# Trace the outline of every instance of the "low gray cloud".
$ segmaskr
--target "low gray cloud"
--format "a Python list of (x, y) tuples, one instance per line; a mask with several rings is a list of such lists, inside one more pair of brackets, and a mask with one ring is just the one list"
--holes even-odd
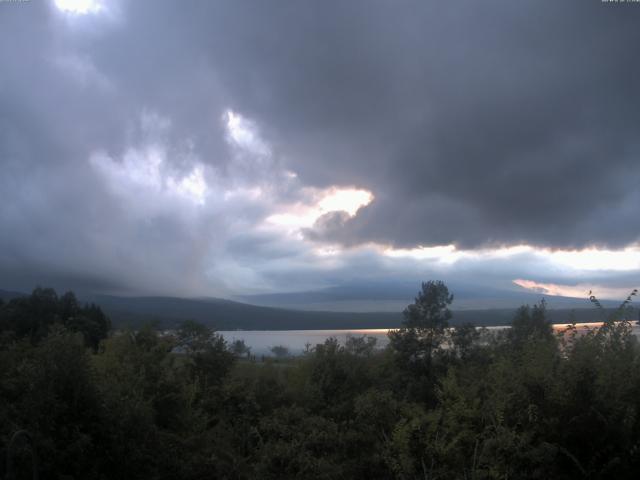
[[(416, 277), (443, 274), (466, 281), (500, 267), (495, 263), (459, 263), (451, 270), (386, 258), (366, 246), (372, 243), (406, 248), (455, 244), (462, 249), (522, 244), (556, 248), (603, 247), (620, 248), (638, 241), (640, 229), (635, 208), (640, 198), (638, 61), (640, 7), (633, 4), (603, 4), (599, 0), (558, 2), (549, 0), (524, 3), (461, 1), (237, 2), (105, 1), (100, 12), (81, 15), (60, 12), (52, 2), (0, 2), (0, 282), (22, 288), (42, 282), (91, 290), (174, 293), (188, 295), (322, 287), (352, 279)], [(296, 235), (264, 227), (267, 217), (292, 205), (312, 203), (312, 192), (335, 186), (367, 189), (375, 198), (354, 215), (329, 211)], [(576, 282), (576, 272), (546, 274), (540, 262), (520, 258), (494, 280), (507, 286), (515, 275)], [(318, 256), (317, 248), (337, 244), (353, 248), (336, 257)], [(240, 123), (235, 137), (228, 120), (230, 111)], [(613, 282), (622, 273), (601, 276)]]

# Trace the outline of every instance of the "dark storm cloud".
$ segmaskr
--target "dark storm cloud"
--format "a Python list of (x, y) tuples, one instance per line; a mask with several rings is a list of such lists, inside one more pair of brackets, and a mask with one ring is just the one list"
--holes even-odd
[[(463, 246), (523, 243), (560, 247), (600, 244), (619, 246), (638, 240), (638, 224), (625, 206), (634, 200), (639, 178), (637, 135), (640, 109), (638, 51), (640, 10), (632, 5), (615, 7), (597, 2), (399, 2), (342, 2), (317, 4), (280, 2), (211, 11), (211, 27), (220, 41), (212, 40), (210, 56), (220, 67), (221, 80), (238, 106), (266, 126), (303, 181), (319, 184), (354, 183), (372, 189), (377, 199), (353, 219), (323, 231), (325, 238), (351, 243), (373, 240), (406, 246), (454, 243)], [(601, 228), (603, 221), (614, 228)]]
[[(425, 276), (411, 261), (393, 265), (373, 252), (346, 255), (339, 261), (317, 259), (304, 243), (256, 228), (278, 206), (304, 200), (304, 187), (353, 186), (370, 190), (376, 199), (352, 217), (340, 212), (326, 213), (304, 236), (315, 241), (356, 245), (371, 242), (403, 246), (456, 244), (465, 247), (524, 243), (556, 247), (595, 245), (621, 246), (636, 241), (640, 232), (635, 206), (640, 200), (638, 62), (640, 6), (589, 1), (483, 2), (356, 2), (182, 2), (172, 1), (107, 2), (102, 12), (82, 16), (62, 14), (48, 1), (0, 3), (0, 281), (26, 286), (41, 282), (94, 289), (202, 294), (244, 288), (329, 285), (357, 270), (359, 275)], [(154, 173), (177, 184), (199, 171), (210, 190), (204, 206), (193, 207), (189, 201), (154, 184)], [(260, 145), (235, 147), (222, 116), (230, 109), (251, 120), (270, 151), (262, 154)], [(148, 168), (155, 153), (162, 158), (162, 168), (149, 174)], [(245, 192), (262, 191), (256, 200)], [(287, 169), (299, 175), (287, 181)]]

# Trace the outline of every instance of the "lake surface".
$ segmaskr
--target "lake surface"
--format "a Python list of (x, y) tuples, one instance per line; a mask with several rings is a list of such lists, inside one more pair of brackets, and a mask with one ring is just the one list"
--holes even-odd
[[(387, 335), (389, 329), (355, 329), (351, 330), (295, 330), (273, 331), (217, 331), (230, 343), (236, 340), (243, 340), (250, 349), (253, 355), (271, 355), (271, 348), (275, 346), (285, 346), (292, 355), (301, 355), (305, 350), (308, 343), (311, 347), (325, 342), (328, 338), (334, 337), (343, 345), (349, 336), (356, 337), (368, 336), (377, 338), (377, 348), (383, 348), (389, 343)], [(575, 324), (579, 331), (600, 327), (600, 322)], [(640, 337), (640, 326), (633, 322), (632, 333)], [(488, 331), (497, 331), (509, 328), (504, 326), (486, 327)], [(559, 331), (567, 328), (568, 324), (556, 324), (553, 329)]]
[(304, 352), (308, 343), (311, 347), (325, 342), (328, 338), (335, 337), (343, 345), (349, 336), (359, 337), (368, 336), (377, 338), (377, 347), (382, 348), (388, 344), (387, 329), (357, 329), (355, 330), (296, 330), (274, 331), (217, 331), (230, 343), (236, 340), (243, 340), (247, 346), (251, 348), (251, 353), (255, 355), (271, 355), (271, 347), (282, 345), (287, 348), (291, 354), (298, 355)]

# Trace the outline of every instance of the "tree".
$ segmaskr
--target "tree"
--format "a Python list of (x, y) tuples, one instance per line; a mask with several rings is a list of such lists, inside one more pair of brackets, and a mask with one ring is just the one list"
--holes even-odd
[(235, 359), (233, 353), (228, 350), (226, 342), (223, 337), (212, 329), (195, 321), (182, 321), (177, 333), (178, 345), (186, 354), (188, 360), (187, 365), (193, 378), (197, 380), (203, 391), (219, 385), (232, 366)]
[(360, 356), (368, 357), (372, 355), (375, 349), (378, 340), (374, 337), (364, 335), (363, 337), (358, 336), (354, 336), (348, 335), (345, 344), (345, 351), (353, 355)]
[[(185, 359), (172, 353), (176, 340), (168, 336), (161, 336), (148, 324), (136, 331), (125, 331), (106, 340), (102, 348), (93, 358), (100, 396), (100, 403), (105, 410), (105, 421), (100, 426), (100, 444), (105, 450), (98, 458), (106, 463), (100, 468), (104, 478), (161, 478), (160, 472), (181, 467), (189, 462), (184, 453), (181, 436), (199, 422), (199, 414), (194, 404), (194, 383), (190, 376), (185, 374)], [(168, 451), (176, 453), (167, 456)]]
[(10, 300), (4, 308), (4, 319), (2, 328), (9, 331), (18, 338), (27, 338), (34, 344), (42, 340), (47, 334), (51, 326), (59, 320), (58, 311), (58, 298), (56, 293), (53, 289), (37, 287), (33, 291), (31, 295), (27, 297), (20, 297)]
[(93, 304), (81, 306), (73, 292), (67, 292), (59, 298), (54, 289), (37, 287), (30, 296), (14, 298), (2, 308), (0, 315), (0, 330), (17, 338), (29, 338), (32, 343), (39, 343), (51, 330), (56, 325), (62, 325), (69, 331), (82, 333), (86, 345), (96, 350), (101, 340), (105, 339), (108, 335), (111, 325), (108, 318), (99, 307)]
[(271, 346), (270, 351), (278, 358), (284, 358), (288, 356), (289, 356), (289, 349), (285, 346), (281, 345)]
[[(91, 304), (79, 309), (76, 307), (72, 314), (63, 318), (65, 327), (72, 331), (82, 333), (86, 344), (94, 350), (97, 350), (101, 340), (106, 339), (111, 328), (111, 322), (98, 305)], [(75, 296), (70, 292), (61, 298), (61, 302), (67, 295), (71, 295), (70, 306), (75, 302)], [(63, 308), (68, 308), (68, 306), (63, 304)]]
[(429, 281), (422, 283), (422, 287), (413, 304), (409, 305), (403, 312), (404, 321), (400, 329), (389, 332), (390, 345), (402, 365), (423, 374), (430, 374), (434, 352), (438, 349), (443, 341), (448, 323), (452, 316), (449, 306), (453, 300), (453, 296), (442, 281)]
[(245, 356), (249, 357), (250, 355), (251, 348), (247, 346), (244, 340), (238, 339), (232, 342), (230, 346), (230, 350), (236, 357), (240, 357)]
[[(62, 326), (53, 326), (49, 334), (36, 345), (21, 341), (7, 347), (0, 359), (0, 432), (0, 453), (6, 454), (3, 450), (13, 432), (25, 429), (33, 436), (33, 444), (37, 447), (41, 478), (62, 478), (64, 474), (77, 478), (99, 478), (99, 457), (102, 447), (98, 447), (101, 429), (102, 402), (95, 387), (90, 355), (85, 346), (81, 335), (68, 332)], [(32, 478), (20, 475), (15, 478)]]
[(546, 303), (544, 299), (538, 304), (533, 306), (532, 308), (528, 305), (521, 306), (517, 311), (511, 323), (511, 328), (508, 333), (508, 337), (516, 346), (520, 346), (525, 342), (532, 339), (544, 340), (553, 338), (553, 330), (551, 322), (547, 319), (546, 310)]
[(466, 360), (471, 354), (481, 336), (481, 330), (478, 330), (475, 325), (467, 323), (454, 327), (450, 334), (451, 347), (455, 356), (462, 360)]

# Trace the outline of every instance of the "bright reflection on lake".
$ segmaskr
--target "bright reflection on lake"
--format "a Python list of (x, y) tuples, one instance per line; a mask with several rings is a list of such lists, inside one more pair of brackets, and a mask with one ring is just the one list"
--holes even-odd
[[(373, 337), (377, 339), (376, 348), (385, 348), (389, 342), (387, 335), (389, 329), (356, 329), (352, 330), (304, 330), (264, 331), (219, 331), (226, 341), (230, 343), (236, 340), (242, 340), (250, 348), (253, 355), (271, 355), (271, 348), (275, 346), (285, 346), (291, 355), (300, 355), (306, 350), (307, 344), (311, 347), (323, 343), (329, 338), (335, 337), (343, 346), (349, 336), (356, 337)], [(601, 326), (600, 322), (575, 324), (579, 333)], [(640, 337), (640, 326), (632, 322), (632, 333)], [(556, 332), (568, 328), (568, 324), (553, 325)], [(486, 327), (490, 331), (497, 331), (510, 327), (500, 326)]]

